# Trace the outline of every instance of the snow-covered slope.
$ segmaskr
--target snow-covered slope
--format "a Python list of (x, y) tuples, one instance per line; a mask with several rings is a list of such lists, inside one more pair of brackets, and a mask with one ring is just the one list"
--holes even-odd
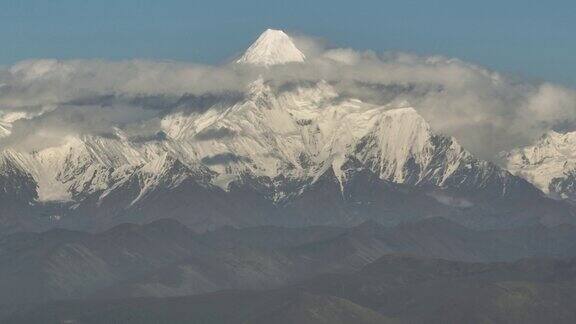
[(505, 160), (506, 165), (505, 167), (514, 173), (525, 178), (545, 192), (560, 198), (575, 198), (576, 190), (576, 132), (561, 133), (550, 131), (539, 139), (532, 145), (517, 149), (511, 151), (502, 155)]
[(236, 62), (239, 63), (266, 66), (289, 63), (292, 62), (303, 62), (305, 59), (305, 55), (296, 47), (291, 38), (287, 34), (280, 30), (269, 29), (259, 36), (259, 37)]
[[(153, 178), (162, 174), (170, 165), (166, 161), (171, 159), (176, 160), (178, 155), (187, 155), (186, 151), (175, 143), (168, 140), (164, 142), (154, 141), (143, 143), (132, 142), (125, 137), (116, 137), (83, 136), (67, 138), (63, 145), (48, 148), (30, 153), (22, 152), (18, 153), (18, 166), (34, 178), (38, 187), (37, 192), (39, 201), (79, 201), (93, 194), (105, 196), (107, 192), (136, 172), (149, 175)], [(145, 190), (152, 185), (147, 181), (141, 190)], [(194, 156), (188, 156), (187, 161), (193, 164)], [(13, 157), (12, 151), (5, 151), (6, 156)]]
[(35, 180), (29, 172), (26, 163), (26, 156), (16, 151), (8, 149), (1, 152), (0, 155), (0, 201), (7, 202), (12, 202), (17, 201), (27, 203), (37, 198), (37, 185)]

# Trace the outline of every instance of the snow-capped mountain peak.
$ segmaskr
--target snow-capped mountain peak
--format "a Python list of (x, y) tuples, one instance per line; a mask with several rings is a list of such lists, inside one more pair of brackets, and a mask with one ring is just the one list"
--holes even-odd
[(559, 133), (554, 131), (550, 131), (537, 140), (534, 144), (513, 150), (501, 155), (505, 161), (505, 167), (512, 172), (524, 177), (543, 191), (552, 195), (565, 198), (569, 197), (574, 198), (576, 191), (574, 188), (576, 178), (574, 177), (576, 169), (576, 132)]
[(292, 39), (287, 34), (280, 30), (269, 29), (262, 33), (259, 37), (236, 62), (244, 64), (250, 64), (263, 66), (267, 66), (290, 63), (291, 62), (303, 62), (306, 57), (295, 45)]

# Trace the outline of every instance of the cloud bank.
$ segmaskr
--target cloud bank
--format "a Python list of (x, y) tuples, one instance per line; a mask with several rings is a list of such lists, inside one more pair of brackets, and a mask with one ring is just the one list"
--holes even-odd
[[(0, 124), (12, 124), (12, 134), (0, 140), (0, 146), (19, 146), (30, 150), (56, 144), (68, 135), (89, 134), (108, 134), (119, 128), (141, 138), (158, 136), (160, 117), (172, 110), (184, 106), (196, 109), (204, 109), (219, 102), (225, 104), (241, 98), (251, 82), (260, 76), (280, 89), (287, 84), (304, 84), (324, 80), (333, 85), (342, 96), (351, 97), (378, 104), (407, 101), (418, 110), (437, 132), (454, 136), (468, 149), (484, 158), (493, 158), (498, 152), (529, 143), (548, 130), (573, 130), (576, 123), (576, 90), (549, 83), (533, 83), (506, 76), (460, 60), (438, 56), (425, 57), (404, 53), (378, 53), (348, 49), (326, 49), (321, 41), (306, 37), (294, 37), (296, 45), (306, 54), (307, 62), (299, 64), (289, 64), (264, 68), (230, 63), (219, 66), (210, 66), (178, 62), (134, 60), (127, 61), (77, 60), (68, 61), (46, 60), (25, 61), (0, 71)], [(224, 132), (200, 135), (210, 137), (223, 137), (230, 135)]]

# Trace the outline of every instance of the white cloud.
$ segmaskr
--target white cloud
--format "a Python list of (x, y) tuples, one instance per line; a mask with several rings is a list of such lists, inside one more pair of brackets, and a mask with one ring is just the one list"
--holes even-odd
[(241, 94), (247, 88), (247, 84), (261, 76), (277, 85), (287, 82), (327, 80), (342, 94), (381, 104), (393, 101), (408, 101), (430, 122), (433, 128), (439, 132), (454, 136), (467, 148), (485, 158), (492, 157), (501, 150), (528, 143), (543, 132), (561, 126), (567, 129), (576, 119), (576, 91), (550, 83), (536, 84), (517, 80), (463, 61), (438, 56), (424, 57), (403, 53), (387, 53), (379, 55), (369, 51), (361, 52), (350, 49), (325, 49), (323, 44), (312, 38), (297, 36), (294, 41), (309, 59), (306, 63), (272, 67), (267, 69), (230, 64), (219, 66), (210, 66), (177, 62), (136, 60), (112, 62), (99, 60), (76, 60), (66, 61), (44, 60), (22, 62), (8, 69), (0, 70), (0, 116), (26, 117), (14, 123), (13, 133), (2, 145), (32, 144), (42, 136), (56, 139), (70, 133), (104, 133), (115, 127), (141, 130), (144, 124), (154, 135), (159, 113), (173, 108), (179, 97), (187, 94), (193, 96)]

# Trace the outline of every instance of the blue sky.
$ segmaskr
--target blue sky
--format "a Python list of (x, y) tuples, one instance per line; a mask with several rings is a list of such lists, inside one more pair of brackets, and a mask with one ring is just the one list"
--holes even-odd
[(28, 58), (90, 58), (117, 59), (140, 58), (165, 59), (211, 63), (221, 62), (240, 52), (264, 29), (272, 27), (324, 38), (335, 46), (380, 51), (397, 50), (426, 54), (440, 54), (456, 57), (501, 71), (537, 80), (548, 80), (576, 87), (576, 1), (491, 0), (475, 1), (462, 0), (332, 1), (319, 0), (257, 1), (100, 0), (0, 0), (0, 65), (6, 65)]

